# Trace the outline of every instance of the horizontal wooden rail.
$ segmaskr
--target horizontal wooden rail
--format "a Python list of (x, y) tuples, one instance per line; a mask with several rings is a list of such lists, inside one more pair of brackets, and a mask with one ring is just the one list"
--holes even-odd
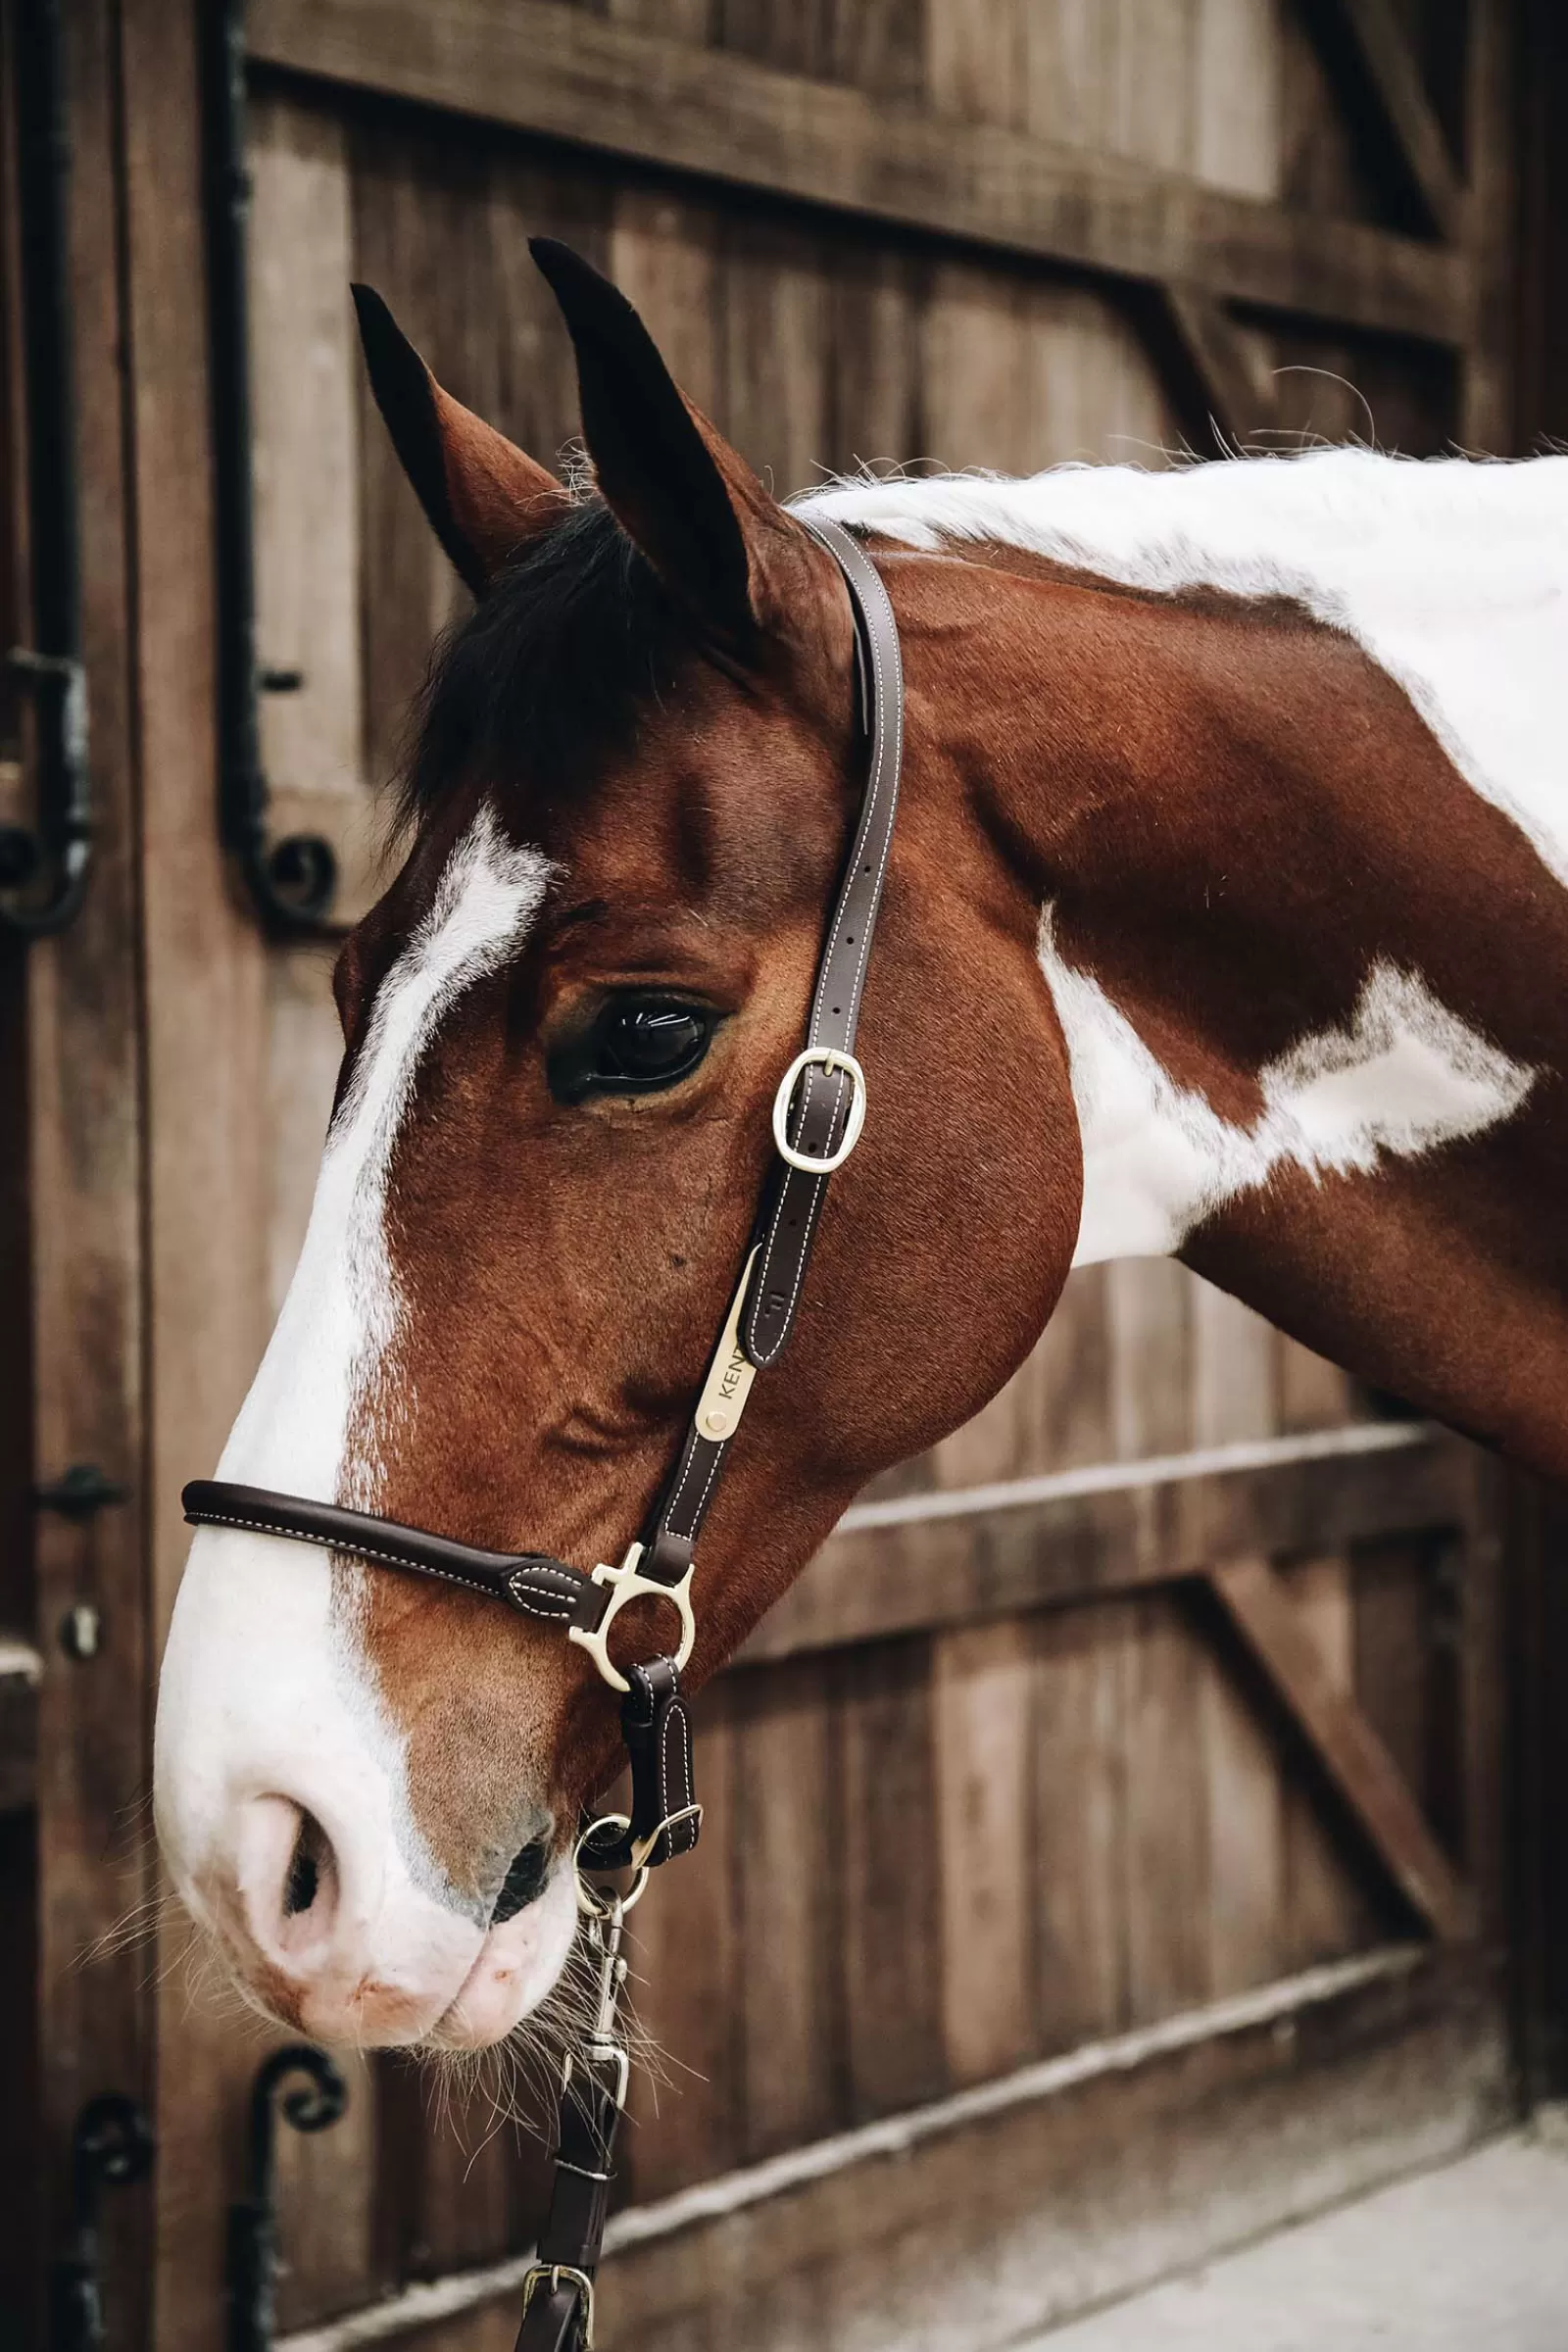
[(1076, 1601), (1202, 1573), (1220, 1558), (1327, 1551), (1382, 1536), (1454, 1524), (1469, 1508), (1472, 1457), (1462, 1441), (1422, 1424), (1376, 1424), (1110, 1464), (966, 1490), (931, 1492), (858, 1505), (739, 1652), (739, 1665)]
[[(1510, 2089), (1486, 1956), (1385, 1946), (1047, 2059), (928, 2105), (815, 2141), (611, 2218), (600, 2311), (607, 2351), (649, 2335), (671, 2342), (689, 2321), (694, 2279), (726, 2281), (725, 2338), (769, 2348), (789, 2339), (808, 2279), (820, 2340), (884, 2345), (907, 2340), (906, 2313), (918, 2309), (928, 2342), (1006, 2341), (1402, 2171), (1451, 2155), (1502, 2122)], [(355, 2352), (407, 2339), (517, 2297), (531, 2255), (405, 2287), (379, 2303), (280, 2338), (277, 2352)], [(1162, 2146), (1179, 2120), (1181, 2164), (1162, 2168), (1152, 2200), (1148, 2165), (1128, 2162), (1128, 2145)]]
[(1367, 224), (1292, 212), (1137, 164), (876, 98), (850, 86), (786, 74), (740, 56), (669, 39), (545, 0), (253, 0), (247, 39), (257, 62), (808, 205), (897, 224), (938, 237), (1146, 283), (1168, 281), (1284, 313), (1458, 346), (1471, 338), (1473, 306), (1468, 265), (1460, 254)]

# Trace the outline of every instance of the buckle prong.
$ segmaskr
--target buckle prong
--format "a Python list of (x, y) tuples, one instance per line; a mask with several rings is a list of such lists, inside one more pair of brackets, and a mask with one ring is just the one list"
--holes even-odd
[(594, 2329), (594, 2281), (585, 2271), (564, 2263), (535, 2263), (524, 2276), (522, 2290), (522, 2316), (525, 2320), (534, 2293), (541, 2282), (548, 2280), (550, 2291), (557, 2292), (564, 2278), (569, 2280), (579, 2291), (583, 2304), (582, 2352), (592, 2352)]

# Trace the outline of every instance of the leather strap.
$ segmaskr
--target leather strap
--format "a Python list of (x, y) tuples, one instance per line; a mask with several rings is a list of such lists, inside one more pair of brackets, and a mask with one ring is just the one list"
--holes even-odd
[(346, 1554), (373, 1565), (435, 1578), (503, 1601), (521, 1614), (564, 1624), (572, 1622), (583, 1587), (597, 1591), (579, 1570), (549, 1555), (497, 1553), (346, 1507), (227, 1482), (192, 1481), (182, 1491), (182, 1506), (187, 1522), (277, 1535)]
[(673, 1660), (664, 1656), (648, 1665), (627, 1668), (630, 1690), (621, 1707), (621, 1731), (631, 1769), (631, 1817), (620, 1836), (586, 1837), (579, 1851), (587, 1868), (601, 1873), (643, 1864), (653, 1868), (693, 1849), (698, 1840), (702, 1817), (696, 1805), (690, 1718)]
[[(870, 747), (865, 794), (830, 919), (808, 1029), (808, 1046), (852, 1053), (897, 810), (903, 758), (905, 692), (897, 625), (886, 587), (857, 540), (838, 523), (803, 514), (798, 517), (836, 561), (850, 595)], [(790, 1335), (829, 1176), (803, 1172), (780, 1159), (753, 1238), (757, 1265), (740, 1319), (740, 1338), (746, 1356), (760, 1370), (775, 1362)], [(672, 1584), (684, 1573), (734, 1439), (709, 1440), (693, 1422), (644, 1539), (643, 1573)], [(798, 1083), (785, 1132), (796, 1149), (814, 1157), (827, 1157), (841, 1141), (852, 1101), (852, 1083), (843, 1073), (809, 1068)]]
[[(890, 599), (880, 576), (854, 536), (835, 522), (803, 514), (798, 517), (836, 560), (850, 593), (868, 687), (870, 745), (867, 781), (858, 823), (831, 918), (808, 1021), (807, 1046), (852, 1053), (896, 816), (903, 757), (905, 698), (900, 644)], [(790, 1334), (828, 1179), (784, 1164), (764, 1222), (760, 1252), (740, 1329), (746, 1353), (760, 1369), (774, 1363)], [(841, 1140), (852, 1100), (851, 1082), (844, 1074), (809, 1067), (799, 1082), (786, 1130), (792, 1146), (813, 1156), (828, 1156)]]
[(624, 2083), (619, 2053), (597, 2055), (593, 2050), (577, 2050), (558, 2101), (558, 2137), (549, 2212), (538, 2244), (536, 2270), (561, 2273), (559, 2278), (539, 2278), (530, 2295), (516, 2339), (515, 2352), (573, 2352), (586, 2335), (588, 2317), (583, 2289), (571, 2273), (591, 2280), (600, 2259), (612, 2169), (613, 2148)]

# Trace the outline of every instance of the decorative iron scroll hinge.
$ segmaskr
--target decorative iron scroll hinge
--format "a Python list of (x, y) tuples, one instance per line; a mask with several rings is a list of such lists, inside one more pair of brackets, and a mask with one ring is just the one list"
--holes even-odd
[(100, 2352), (107, 2341), (100, 2279), (99, 2207), (104, 2187), (129, 2185), (147, 2177), (156, 2151), (152, 2129), (142, 2108), (125, 2094), (107, 2093), (90, 2100), (79, 2112), (72, 2137), (73, 2222), (67, 2250), (53, 2265), (50, 2276), (50, 2352)]
[[(275, 2050), (259, 2068), (252, 2087), (250, 2125), (251, 2194), (229, 2208), (225, 2270), (226, 2313), (225, 2352), (270, 2352), (275, 2333), (275, 2294), (279, 2264), (274, 2189), (277, 2112), (297, 2132), (314, 2134), (334, 2125), (346, 2111), (348, 2096), (343, 2075), (325, 2050), (303, 2042)], [(307, 2078), (275, 2103), (275, 2092), (293, 2075)]]

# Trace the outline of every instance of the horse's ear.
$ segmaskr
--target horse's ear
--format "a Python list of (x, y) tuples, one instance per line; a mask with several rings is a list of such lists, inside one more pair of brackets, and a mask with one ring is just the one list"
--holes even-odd
[(352, 289), (372, 392), (402, 465), (444, 550), (470, 590), (478, 596), (526, 546), (561, 519), (570, 501), (556, 477), (441, 389), (373, 289), (357, 283)]
[(534, 238), (529, 249), (560, 304), (576, 355), (584, 434), (600, 492), (623, 527), (669, 586), (705, 625), (737, 643), (798, 612), (802, 582), (816, 566), (809, 537), (767, 493), (746, 463), (678, 389), (638, 314), (619, 290), (567, 247), (551, 238)]

